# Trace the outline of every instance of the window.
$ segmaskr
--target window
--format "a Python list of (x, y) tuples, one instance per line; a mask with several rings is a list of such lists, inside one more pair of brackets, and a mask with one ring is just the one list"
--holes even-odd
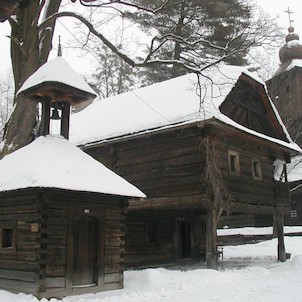
[(298, 216), (297, 210), (291, 210), (290, 214), (291, 218), (297, 218)]
[(146, 225), (146, 229), (145, 238), (147, 244), (152, 244), (156, 243), (157, 228), (155, 224), (150, 223)]
[(235, 151), (231, 150), (228, 150), (228, 155), (229, 169), (229, 173), (233, 175), (240, 175), (240, 168), (239, 153)]
[(254, 179), (258, 180), (262, 180), (262, 174), (260, 160), (258, 159), (253, 158), (251, 161), (252, 167), (252, 174)]
[(13, 228), (2, 228), (1, 231), (1, 248), (13, 248), (13, 244), (14, 232)]

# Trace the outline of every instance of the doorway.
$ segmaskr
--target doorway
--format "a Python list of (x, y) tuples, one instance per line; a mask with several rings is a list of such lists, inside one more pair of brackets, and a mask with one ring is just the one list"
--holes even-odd
[(182, 259), (186, 258), (190, 258), (192, 254), (192, 235), (191, 237), (192, 231), (191, 222), (186, 220), (179, 219), (177, 222), (176, 230), (177, 236), (177, 258)]
[(73, 270), (72, 277), (72, 287), (86, 287), (93, 286), (97, 285), (98, 267), (97, 265), (98, 261), (98, 221), (96, 217), (86, 216), (79, 216), (73, 218), (73, 257), (72, 266)]

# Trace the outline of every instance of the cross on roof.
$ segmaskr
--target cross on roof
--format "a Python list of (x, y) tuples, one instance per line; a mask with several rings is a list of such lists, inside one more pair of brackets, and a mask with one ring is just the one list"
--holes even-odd
[(291, 14), (293, 14), (292, 10), (291, 12), (288, 6), (287, 12), (286, 10), (285, 13), (289, 14), (288, 15), (290, 27), (293, 25), (291, 24), (295, 21), (292, 19), (291, 18)]

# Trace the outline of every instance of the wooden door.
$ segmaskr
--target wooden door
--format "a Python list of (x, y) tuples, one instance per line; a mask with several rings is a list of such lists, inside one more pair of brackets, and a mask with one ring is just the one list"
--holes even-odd
[(97, 277), (98, 271), (97, 267), (98, 259), (98, 222), (97, 218), (88, 216), (82, 216), (73, 218), (73, 259), (72, 282), (72, 287), (79, 287), (92, 286), (97, 284)]
[(191, 222), (186, 220), (178, 220), (177, 223), (176, 229), (177, 237), (176, 241), (177, 253), (177, 258), (189, 258), (191, 257), (192, 247), (192, 242), (191, 231), (192, 233), (191, 226)]

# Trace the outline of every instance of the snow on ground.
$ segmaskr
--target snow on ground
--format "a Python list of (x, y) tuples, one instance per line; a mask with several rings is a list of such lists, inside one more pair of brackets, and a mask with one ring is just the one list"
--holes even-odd
[[(217, 231), (217, 235), (220, 236), (245, 235), (272, 235), (273, 233), (273, 227), (263, 227), (259, 228), (253, 227), (244, 227), (242, 228), (228, 228), (218, 229)], [(302, 233), (302, 226), (284, 226), (284, 234)]]
[[(66, 297), (61, 300), (65, 302), (191, 302), (201, 301), (206, 302), (285, 302), (302, 302), (301, 286), (302, 282), (302, 237), (296, 237), (285, 237), (285, 241), (287, 252), (291, 253), (291, 259), (283, 263), (278, 263), (276, 259), (276, 249), (277, 243), (276, 239), (250, 245), (224, 247), (224, 261), (220, 265), (220, 271), (206, 270), (203, 265), (195, 265), (191, 267), (181, 267), (170, 269), (149, 269), (125, 272), (125, 289), (100, 293)], [(5, 291), (0, 291), (0, 302), (39, 302), (36, 298), (30, 295), (18, 294), (12, 294)], [(50, 302), (60, 301), (53, 298)], [(41, 302), (47, 302), (43, 298)]]

